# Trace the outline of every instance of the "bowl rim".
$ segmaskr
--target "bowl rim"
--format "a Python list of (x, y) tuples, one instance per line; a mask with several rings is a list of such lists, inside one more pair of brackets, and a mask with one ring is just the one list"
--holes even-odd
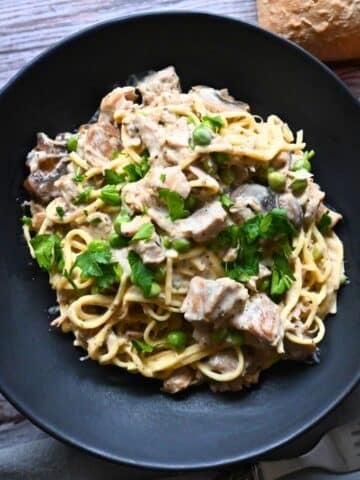
[[(220, 460), (195, 462), (191, 464), (161, 463), (154, 461), (142, 461), (117, 454), (111, 454), (95, 447), (88, 446), (70, 435), (54, 427), (45, 420), (39, 419), (28, 408), (24, 400), (17, 398), (16, 394), (7, 386), (2, 384), (0, 378), (0, 393), (18, 410), (34, 424), (47, 433), (58, 440), (104, 460), (119, 464), (153, 470), (165, 471), (174, 470), (190, 470), (194, 471), (228, 466), (240, 462), (253, 462), (263, 455), (267, 455), (289, 442), (294, 440), (314, 427), (354, 390), (360, 380), (360, 370), (354, 373), (352, 381), (325, 407), (299, 428), (280, 440), (269, 443), (268, 447), (255, 449), (248, 455), (241, 454), (224, 458)], [(326, 65), (303, 48), (291, 41), (281, 37), (256, 25), (229, 15), (222, 15), (200, 10), (159, 9), (153, 11), (119, 16), (92, 24), (67, 36), (46, 49), (27, 63), (14, 75), (10, 78), (0, 90), (0, 101), (26, 75), (35, 67), (43, 61), (65, 46), (80, 38), (106, 28), (112, 25), (135, 22), (144, 18), (154, 17), (163, 18), (176, 16), (205, 18), (228, 22), (249, 29), (292, 49), (294, 53), (302, 56), (332, 77), (339, 87), (358, 108), (360, 113), (360, 102), (343, 81)]]

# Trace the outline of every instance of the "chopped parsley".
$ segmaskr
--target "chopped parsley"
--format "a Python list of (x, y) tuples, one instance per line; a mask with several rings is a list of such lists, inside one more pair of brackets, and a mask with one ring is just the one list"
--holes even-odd
[(73, 178), (72, 178), (75, 183), (79, 183), (83, 182), (85, 178), (85, 174), (80, 171), (82, 170), (78, 167), (76, 170), (74, 175)]
[(151, 296), (151, 289), (154, 277), (154, 273), (143, 263), (141, 258), (135, 251), (130, 251), (128, 254), (128, 260), (131, 270), (131, 280), (133, 284), (139, 287), (142, 291), (145, 297)]
[(105, 169), (104, 173), (105, 175), (105, 180), (106, 184), (111, 185), (116, 185), (120, 183), (124, 183), (125, 181), (125, 176), (117, 173), (116, 171), (109, 169)]
[(121, 204), (121, 198), (120, 194), (117, 190), (115, 185), (107, 185), (101, 189), (100, 194), (100, 198), (105, 204), (113, 206), (117, 206)]
[(22, 224), (30, 227), (32, 226), (32, 220), (31, 218), (27, 216), (23, 216), (21, 219)]
[(124, 175), (127, 182), (134, 182), (139, 180), (146, 175), (150, 168), (149, 162), (148, 161), (149, 155), (146, 151), (142, 156), (139, 163), (131, 163), (127, 165), (123, 168)]
[(73, 201), (74, 204), (77, 205), (87, 203), (89, 202), (91, 194), (93, 189), (90, 186), (88, 187), (77, 195)]
[(40, 268), (49, 272), (55, 269), (62, 272), (64, 262), (62, 253), (61, 244), (61, 240), (59, 236), (55, 234), (39, 234), (31, 239), (30, 243), (34, 251), (35, 256)]
[(240, 226), (232, 225), (224, 231), (220, 233), (216, 241), (212, 247), (216, 249), (233, 247), (238, 249), (238, 252), (236, 261), (225, 264), (225, 269), (227, 276), (241, 282), (246, 282), (253, 276), (258, 274), (260, 262), (264, 257), (264, 242), (272, 241), (273, 265), (271, 284), (271, 295), (274, 296), (282, 295), (290, 286), (294, 278), (292, 272), (288, 259), (291, 252), (291, 246), (290, 241), (297, 232), (292, 223), (288, 220), (285, 210), (276, 208), (267, 213), (257, 215), (250, 219)]
[(139, 340), (134, 339), (133, 341), (132, 339), (132, 343), (136, 349), (139, 353), (152, 353), (154, 347), (147, 343)]
[(185, 200), (176, 192), (169, 189), (164, 188), (159, 190), (159, 197), (161, 201), (165, 204), (169, 212), (170, 217), (172, 221), (183, 218), (189, 215), (190, 212), (187, 209), (185, 205)]
[(166, 180), (166, 175), (167, 174), (163, 173), (161, 174), (160, 175), (160, 180), (164, 183)]
[(155, 231), (154, 225), (150, 222), (149, 222), (142, 225), (136, 234), (132, 237), (131, 241), (133, 242), (143, 240), (148, 240), (151, 238)]
[(57, 206), (56, 208), (56, 212), (60, 220), (64, 220), (63, 219), (65, 212), (63, 207), (61, 206)]
[(71, 136), (70, 136), (67, 141), (67, 148), (68, 152), (72, 152), (77, 150), (78, 142), (78, 137), (75, 135)]
[(118, 263), (112, 261), (112, 255), (110, 246), (107, 241), (99, 240), (95, 240), (89, 243), (87, 250), (77, 256), (76, 260), (71, 270), (76, 267), (80, 268), (82, 272), (82, 277), (85, 279), (94, 278), (97, 286), (101, 289), (106, 289), (115, 283), (119, 282), (121, 275), (121, 269)]
[(220, 201), (224, 208), (229, 209), (232, 205), (233, 207), (234, 203), (231, 199), (229, 195), (225, 194), (222, 194), (220, 197)]
[(323, 234), (325, 234), (328, 230), (331, 225), (331, 219), (329, 215), (329, 212), (325, 212), (322, 216), (320, 220), (317, 225), (318, 230)]
[(226, 125), (226, 122), (224, 118), (219, 115), (217, 115), (213, 117), (207, 116), (202, 117), (202, 123), (208, 126), (216, 133), (220, 131), (220, 129)]

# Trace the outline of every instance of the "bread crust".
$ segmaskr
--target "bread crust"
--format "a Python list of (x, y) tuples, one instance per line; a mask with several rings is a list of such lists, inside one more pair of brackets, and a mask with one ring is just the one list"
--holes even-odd
[(321, 59), (327, 61), (334, 61), (360, 58), (360, 0), (257, 0), (258, 21), (259, 25), (297, 43)]

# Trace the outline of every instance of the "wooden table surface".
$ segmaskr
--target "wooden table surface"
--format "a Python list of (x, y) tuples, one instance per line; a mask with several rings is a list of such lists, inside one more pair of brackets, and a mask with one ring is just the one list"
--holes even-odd
[[(255, 0), (125, 0), (0, 0), (0, 89), (22, 67), (29, 61), (41, 52), (66, 36), (94, 23), (121, 16), (159, 9), (177, 9), (198, 10), (232, 16), (253, 23), (257, 21)], [(19, 413), (0, 395), (0, 447), (41, 437), (46, 435), (35, 427)], [(349, 87), (356, 96), (360, 97), (360, 60), (342, 64), (330, 65)]]

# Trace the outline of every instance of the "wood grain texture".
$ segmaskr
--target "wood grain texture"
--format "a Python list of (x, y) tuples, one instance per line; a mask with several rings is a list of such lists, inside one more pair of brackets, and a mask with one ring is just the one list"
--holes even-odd
[[(0, 88), (23, 66), (41, 52), (63, 38), (92, 24), (116, 17), (148, 11), (176, 9), (182, 9), (204, 11), (232, 16), (249, 22), (256, 23), (256, 0), (105, 0), (0, 0)], [(25, 419), (0, 395), (0, 447), (19, 443), (44, 436), (42, 432)], [(360, 97), (360, 61), (349, 64), (335, 65), (331, 66), (356, 95)]]

